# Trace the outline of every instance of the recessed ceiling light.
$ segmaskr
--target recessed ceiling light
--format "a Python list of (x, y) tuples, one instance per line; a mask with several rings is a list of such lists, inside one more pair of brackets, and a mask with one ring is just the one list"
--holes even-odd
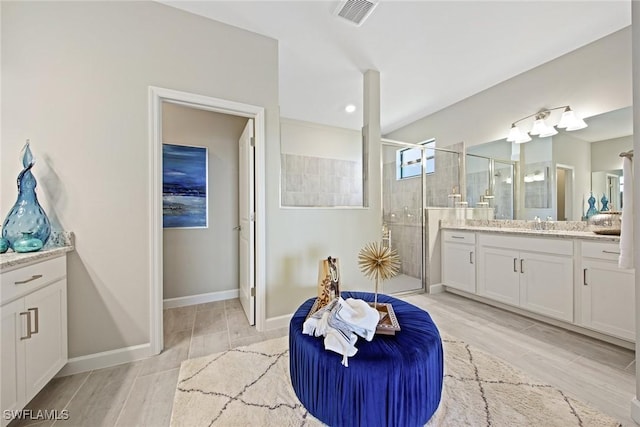
[(345, 107), (345, 111), (348, 113), (352, 113), (355, 112), (356, 108), (356, 106), (352, 104), (350, 104)]

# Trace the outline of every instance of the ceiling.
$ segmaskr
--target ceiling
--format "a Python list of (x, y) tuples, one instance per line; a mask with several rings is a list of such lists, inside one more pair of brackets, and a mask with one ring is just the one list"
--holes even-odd
[[(381, 0), (367, 20), (359, 27), (333, 14), (340, 1), (264, 1), (162, 1), (162, 3), (276, 39), (279, 43), (279, 97), (282, 117), (353, 129), (362, 128), (363, 72), (371, 68), (380, 72), (382, 134), (387, 133), (614, 32), (631, 24), (631, 0), (578, 1), (574, 0), (554, 1), (415, 1)], [(356, 112), (349, 114), (345, 112), (346, 104), (355, 104)]]

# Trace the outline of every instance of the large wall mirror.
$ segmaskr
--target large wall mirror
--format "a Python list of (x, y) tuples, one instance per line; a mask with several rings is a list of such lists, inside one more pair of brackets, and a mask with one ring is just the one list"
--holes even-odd
[(617, 210), (622, 209), (622, 193), (624, 189), (624, 177), (622, 173), (622, 160), (618, 154), (633, 149), (633, 107), (627, 107), (585, 119), (588, 125), (585, 129), (569, 132), (560, 129), (556, 136), (534, 139), (526, 144), (513, 144), (503, 140), (494, 141), (466, 148), (466, 182), (468, 206), (484, 206), (487, 201), (494, 210), (496, 219), (515, 219), (530, 220), (537, 216), (543, 219), (564, 220), (582, 220), (588, 207), (587, 200), (592, 192), (597, 201), (596, 209), (602, 209), (603, 195), (610, 209)]

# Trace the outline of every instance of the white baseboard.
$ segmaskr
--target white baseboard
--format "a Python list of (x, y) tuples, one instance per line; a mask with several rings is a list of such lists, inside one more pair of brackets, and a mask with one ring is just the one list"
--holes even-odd
[(638, 397), (634, 397), (631, 401), (631, 417), (633, 421), (634, 421), (638, 424), (640, 424), (640, 401), (636, 398)]
[(442, 284), (434, 284), (429, 287), (429, 293), (431, 294), (435, 294), (445, 292), (445, 286)]
[(180, 307), (205, 303), (225, 300), (237, 298), (239, 297), (239, 289), (233, 289), (235, 290), (220, 291), (195, 295), (191, 296), (164, 299), (163, 304), (164, 309)]
[(70, 359), (67, 363), (58, 373), (56, 377), (65, 376), (113, 366), (138, 360), (151, 356), (151, 350), (150, 343), (138, 345), (82, 356)]
[(289, 326), (290, 321), (293, 316), (293, 313), (289, 314), (266, 319), (265, 326), (265, 330), (271, 330)]

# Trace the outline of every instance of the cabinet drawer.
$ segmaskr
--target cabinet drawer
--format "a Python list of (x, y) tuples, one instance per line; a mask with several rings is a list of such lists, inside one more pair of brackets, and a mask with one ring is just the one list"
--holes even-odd
[(573, 241), (568, 239), (561, 239), (549, 237), (529, 237), (509, 236), (493, 234), (486, 234), (484, 233), (479, 236), (479, 241), (480, 245), (501, 248), (517, 250), (519, 251), (524, 250), (532, 252), (538, 252), (547, 254), (568, 255), (573, 255)]
[(588, 242), (581, 242), (582, 256), (592, 258), (615, 261), (617, 262), (619, 257), (620, 251), (619, 243)]
[(62, 256), (51, 259), (0, 274), (0, 282), (2, 298), (0, 304), (4, 304), (22, 296), (26, 295), (47, 284), (66, 276), (66, 256)]
[(443, 230), (443, 238), (445, 242), (466, 243), (471, 244), (475, 244), (475, 232), (467, 232), (447, 230)]

